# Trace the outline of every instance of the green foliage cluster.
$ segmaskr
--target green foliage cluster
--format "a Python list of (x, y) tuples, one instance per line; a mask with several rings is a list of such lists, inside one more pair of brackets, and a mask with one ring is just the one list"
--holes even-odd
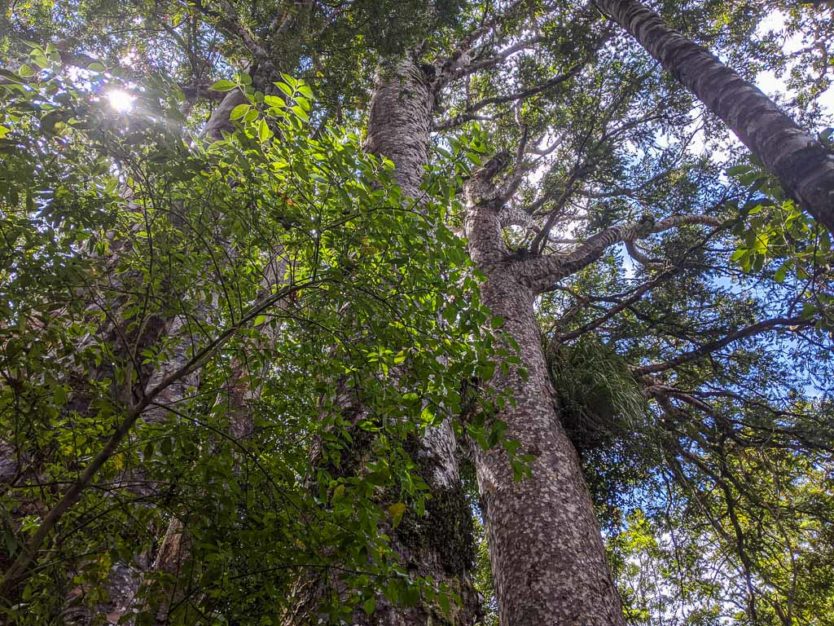
[[(405, 568), (393, 545), (406, 537), (417, 550), (429, 540), (461, 546), (446, 569), (471, 574), (484, 598), (485, 624), (498, 623), (486, 541), (474, 486), (468, 486), (472, 512), (457, 497), (431, 499), (414, 444), (423, 429), (449, 418), (475, 445), (499, 445), (506, 425), (489, 421), (491, 401), (506, 407), (513, 399), (479, 397), (484, 382), (520, 359), (495, 349), (492, 329), (501, 325), (479, 303), (478, 282), (461, 239), (461, 189), (473, 166), (503, 147), (519, 157), (513, 205), (533, 221), (503, 230), (509, 247), (523, 251), (552, 214), (550, 253), (561, 254), (606, 227), (640, 219), (704, 214), (723, 221), (722, 228), (680, 227), (611, 249), (593, 264), (563, 280), (536, 303), (563, 422), (580, 453), (631, 624), (826, 625), (834, 610), (831, 236), (811, 221), (688, 94), (592, 7), (571, 2), (352, 1), (348, 2), (33, 0), (14, 2), (0, 14), (0, 541), (0, 570), (22, 555), (50, 512), (144, 401), (144, 411), (34, 553), (30, 576), (12, 600), (0, 602), (0, 622), (39, 624), (110, 618), (116, 579), (133, 581), (140, 623), (151, 623), (165, 610), (170, 623), (288, 623), (310, 609), (326, 624), (371, 619), (381, 602), (431, 605), (439, 621), (453, 618), (458, 591)], [(747, 78), (765, 69), (785, 78), (796, 97), (782, 104), (806, 127), (821, 124), (819, 96), (831, 83), (831, 12), (785, 0), (651, 2), (669, 24), (713, 50)], [(458, 72), (438, 93), (431, 159), (419, 203), (401, 196), (390, 161), (363, 153), (361, 134), (376, 67), (406, 56)], [(173, 571), (149, 567), (174, 519), (182, 526), (187, 556)], [(198, 132), (224, 95), (242, 94), (225, 138), (211, 143)], [(769, 318), (791, 320), (675, 363), (675, 359)], [(111, 89), (131, 91), (134, 109), (119, 114), (107, 102)], [(515, 442), (504, 442), (519, 478), (529, 467)], [(758, 26), (780, 9), (785, 26), (763, 34)], [(160, 389), (158, 373), (173, 370), (177, 380)], [(795, 34), (804, 46), (788, 53), (782, 43)]]
[(562, 423), (580, 454), (610, 444), (614, 437), (634, 434), (646, 426), (648, 412), (648, 404), (641, 388), (629, 370), (627, 363), (611, 348), (589, 334), (572, 345), (559, 345), (549, 351), (549, 361), (554, 387), (557, 393)]
[[(477, 301), (477, 284), (461, 241), (436, 218), (443, 209), (429, 200), (416, 207), (393, 182), (391, 162), (363, 154), (357, 134), (330, 126), (313, 138), (308, 131), (311, 89), (287, 75), (274, 96), (255, 95), (232, 113), (236, 131), (214, 144), (183, 133), (163, 94), (147, 88), (129, 117), (111, 111), (101, 99), (53, 75), (54, 50), (34, 49), (36, 70), (3, 74), (2, 196), (0, 229), (5, 245), (2, 255), (2, 441), (13, 446), (19, 460), (2, 498), (4, 563), (18, 556), (47, 513), (156, 382), (150, 374), (173, 363), (189, 368), (181, 378), (183, 397), (130, 430), (37, 555), (38, 571), (26, 581), (18, 602), (3, 607), (6, 622), (42, 624), (65, 609), (105, 614), (114, 567), (139, 567), (174, 517), (185, 527), (191, 556), (184, 572), (152, 574), (138, 591), (137, 605), (148, 622), (163, 601), (171, 606), (171, 623), (191, 623), (196, 619), (277, 623), (293, 607), (292, 587), (304, 572), (325, 572), (324, 610), (329, 620), (348, 619), (357, 606), (372, 611), (378, 588), (392, 602), (434, 601), (448, 610), (451, 592), (402, 570), (387, 533), (402, 518), (419, 518), (426, 507), (426, 489), (406, 444), (424, 428), (460, 412), (460, 380), (471, 378), (486, 363), (491, 339), (483, 334), (490, 317)], [(231, 381), (260, 388), (248, 434), (236, 437)], [(360, 399), (362, 414), (345, 412), (338, 390), (346, 380)], [(347, 465), (358, 437), (365, 438), (363, 463)], [(214, 85), (221, 90), (244, 88), (248, 79)], [(179, 334), (159, 334), (173, 321), (182, 326)], [(244, 379), (233, 379), (243, 363)]]

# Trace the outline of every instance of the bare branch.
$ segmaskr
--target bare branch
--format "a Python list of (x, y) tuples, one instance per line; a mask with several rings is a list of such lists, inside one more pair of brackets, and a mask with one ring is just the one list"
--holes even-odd
[(441, 121), (434, 125), (434, 130), (444, 130), (457, 127), (466, 122), (475, 119), (474, 115), (479, 111), (487, 106), (518, 101), (549, 90), (567, 81), (573, 77), (584, 67), (584, 62), (576, 65), (564, 73), (556, 76), (538, 85), (507, 95), (489, 97), (481, 100), (470, 106), (462, 113), (445, 121)]
[(556, 281), (581, 269), (600, 258), (607, 248), (620, 242), (631, 241), (686, 224), (700, 224), (720, 227), (725, 223), (717, 218), (701, 215), (675, 216), (656, 222), (648, 218), (633, 223), (611, 227), (593, 235), (573, 250), (567, 253), (530, 257), (518, 260), (515, 267), (519, 277), (526, 281), (535, 291), (541, 293), (552, 289)]
[(812, 320), (804, 319), (799, 317), (785, 318), (781, 317), (758, 322), (728, 334), (720, 339), (704, 344), (696, 349), (681, 354), (667, 361), (635, 368), (631, 371), (636, 375), (643, 375), (661, 372), (704, 357), (736, 341), (772, 330), (794, 327), (805, 327), (811, 324)]
[(624, 300), (609, 309), (601, 316), (592, 320), (574, 331), (558, 335), (559, 342), (569, 341), (578, 337), (599, 327), (607, 321), (638, 301), (653, 288), (675, 276), (681, 272), (680, 267), (675, 269), (658, 274), (655, 278), (640, 285)]
[(525, 6), (530, 0), (517, 0), (501, 11), (497, 12), (488, 18), (484, 17), (480, 25), (464, 37), (442, 65), (439, 75), (437, 85), (441, 87), (452, 80), (471, 72), (458, 75), (456, 73), (464, 68), (472, 50), (478, 40), (489, 32), (499, 23)]

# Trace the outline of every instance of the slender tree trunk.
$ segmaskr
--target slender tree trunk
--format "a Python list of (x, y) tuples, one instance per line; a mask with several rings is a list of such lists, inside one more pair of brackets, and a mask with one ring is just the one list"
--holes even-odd
[(739, 138), (780, 180), (785, 188), (825, 227), (834, 233), (834, 156), (818, 141), (802, 129), (757, 88), (743, 79), (705, 49), (666, 26), (659, 16), (636, 0), (595, 0), (597, 7), (621, 25), (654, 57), (731, 129)]
[(499, 218), (501, 199), (489, 180), (502, 166), (495, 158), (472, 176), (466, 190), (468, 209), (466, 227), (471, 258), (487, 278), (482, 287), (483, 301), (505, 321), (499, 332), (507, 349), (517, 343), (520, 364), (506, 369), (498, 368), (490, 384), (497, 393), (506, 394), (513, 400), (494, 417), (507, 423), (506, 436), (520, 443), (518, 454), (530, 455), (529, 475), (517, 481), (506, 450), (500, 446), (486, 450), (475, 447), (475, 461), (501, 623), (508, 626), (554, 625), (615, 626), (624, 624), (619, 597), (607, 564), (602, 539), (577, 454), (561, 425), (534, 309), (535, 288), (525, 283), (524, 260), (513, 260), (503, 243)]

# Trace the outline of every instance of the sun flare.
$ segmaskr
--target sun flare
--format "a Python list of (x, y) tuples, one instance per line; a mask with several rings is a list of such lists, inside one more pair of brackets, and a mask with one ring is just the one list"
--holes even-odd
[(106, 93), (106, 97), (111, 108), (120, 113), (127, 113), (133, 109), (135, 97), (126, 91), (119, 89), (111, 89)]

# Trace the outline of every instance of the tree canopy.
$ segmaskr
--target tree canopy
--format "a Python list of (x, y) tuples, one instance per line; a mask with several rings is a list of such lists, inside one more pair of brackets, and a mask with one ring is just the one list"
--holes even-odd
[[(581, 470), (577, 493), (590, 493), (596, 525), (567, 503), (560, 514), (603, 542), (614, 604), (628, 624), (834, 624), (834, 303), (831, 233), (817, 211), (764, 155), (751, 153), (680, 75), (666, 70), (606, 9), (635, 3), (548, 0), (444, 1), (33, 0), (11, 3), (0, 17), (0, 551), (2, 622), (13, 624), (426, 624), (525, 624), (505, 539), (539, 527), (536, 516), (508, 528), (500, 494), (508, 493), (547, 520), (553, 504), (539, 482), (570, 481), (570, 469), (528, 437), (529, 413), (553, 412), (542, 424), (566, 437)], [(834, 10), (821, 3), (659, 0), (648, 4), (680, 38), (702, 45), (745, 80), (781, 84), (773, 106), (812, 141), (823, 163), (832, 161)], [(581, 581), (561, 580), (575, 595), (535, 609), (557, 624), (588, 590)], [(528, 308), (535, 335), (518, 319)]]

